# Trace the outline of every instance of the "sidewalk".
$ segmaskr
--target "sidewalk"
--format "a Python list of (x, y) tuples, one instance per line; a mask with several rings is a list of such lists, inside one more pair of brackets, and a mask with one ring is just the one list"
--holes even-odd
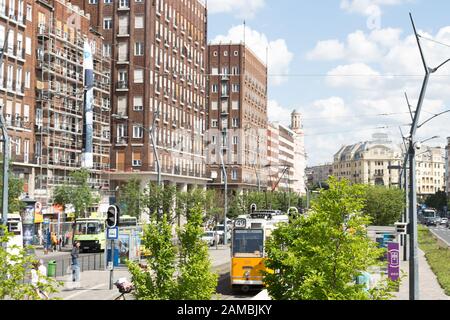
[[(426, 259), (423, 251), (419, 249), (418, 252), (419, 278), (419, 300), (450, 300), (449, 296), (445, 295), (444, 291), (439, 284), (435, 275), (431, 269)], [(407, 275), (402, 281), (399, 292), (395, 294), (395, 298), (392, 300), (409, 300), (409, 277), (408, 273), (409, 269), (409, 261), (405, 261), (404, 262), (402, 258), (401, 267), (402, 273)]]
[[(58, 277), (57, 280), (63, 282), (63, 286), (59, 288), (60, 292), (52, 295), (51, 298), (60, 298), (64, 300), (112, 300), (120, 295), (118, 290), (114, 285), (112, 290), (109, 290), (110, 272), (108, 271), (86, 271), (81, 273), (80, 274), (80, 283), (78, 284), (73, 283), (70, 273), (63, 277)], [(120, 278), (124, 277), (130, 280), (131, 276), (126, 268), (118, 268), (114, 270), (113, 277), (113, 283)], [(126, 295), (126, 299), (129, 300), (133, 299), (132, 295)]]

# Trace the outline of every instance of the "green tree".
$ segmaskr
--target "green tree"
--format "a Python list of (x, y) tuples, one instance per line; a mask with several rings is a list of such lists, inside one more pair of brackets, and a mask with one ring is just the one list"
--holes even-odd
[(365, 186), (365, 194), (364, 196), (366, 200), (363, 211), (372, 218), (372, 224), (376, 226), (389, 226), (400, 220), (405, 207), (405, 195), (402, 190), (395, 188), (388, 188), (380, 186)]
[(379, 259), (384, 254), (385, 250), (377, 248), (377, 244), (368, 238), (366, 227), (370, 222), (370, 218), (363, 213), (365, 188), (359, 185), (352, 185), (347, 181), (338, 182), (333, 177), (329, 181), (329, 190), (322, 191), (317, 200), (313, 201), (310, 213), (306, 216), (302, 216), (291, 223), (281, 226), (273, 232), (272, 237), (268, 242), (266, 249), (268, 256), (266, 263), (268, 268), (276, 273), (265, 273), (265, 280), (270, 295), (277, 300), (351, 300), (386, 299), (390, 297), (387, 283), (380, 284), (377, 288), (365, 292), (363, 285), (356, 285), (354, 279), (362, 272), (378, 264)]
[(156, 219), (154, 215), (151, 223), (146, 226), (142, 243), (151, 253), (147, 260), (147, 265), (150, 270), (144, 270), (135, 262), (127, 262), (128, 268), (132, 276), (132, 281), (135, 286), (134, 296), (139, 300), (169, 300), (173, 298), (177, 288), (174, 276), (176, 269), (175, 265), (176, 261), (176, 248), (172, 242), (172, 227), (168, 220), (167, 214), (160, 219)]
[(121, 189), (117, 200), (121, 204), (121, 208), (125, 211), (120, 214), (129, 215), (135, 217), (139, 217), (141, 212), (140, 213), (140, 209), (142, 194), (140, 187), (140, 179), (134, 177), (126, 183)]
[[(17, 246), (9, 245), (7, 250), (1, 244), (8, 243), (12, 236), (12, 234), (8, 232), (5, 226), (1, 225), (0, 226), (0, 300), (8, 299), (19, 300), (39, 300), (40, 298), (31, 283), (25, 280), (28, 278), (31, 266), (37, 260), (32, 256), (27, 254), (27, 249), (22, 249)], [(57, 287), (62, 284), (46, 276), (44, 277), (45, 283), (40, 284), (41, 288), (48, 294), (58, 292)]]
[(172, 214), (174, 210), (174, 206), (176, 199), (176, 195), (177, 193), (175, 185), (171, 186), (158, 186), (155, 182), (150, 182), (146, 187), (142, 195), (141, 200), (142, 205), (147, 208), (151, 216), (158, 214), (158, 210), (161, 206), (164, 213), (170, 213), (169, 220), (172, 221)]
[(89, 171), (85, 169), (81, 169), (73, 172), (70, 175), (73, 181), (71, 185), (63, 185), (56, 188), (55, 189), (53, 197), (53, 203), (60, 205), (65, 209), (68, 204), (72, 204), (75, 211), (75, 219), (79, 218), (80, 216), (87, 217), (89, 208), (100, 200), (92, 191), (92, 189), (89, 183)]
[[(15, 212), (20, 212), (24, 209), (25, 205), (20, 198), (24, 191), (24, 183), (23, 179), (17, 178), (11, 170), (11, 165), (8, 167), (10, 168), (8, 178), (8, 211), (12, 213)], [(4, 163), (0, 162), (0, 190), (3, 190), (3, 164)], [(3, 203), (0, 199), (0, 211), (3, 207)], [(1, 196), (1, 191), (0, 194)]]
[(434, 208), (438, 210), (443, 210), (444, 206), (447, 206), (448, 202), (448, 200), (446, 192), (440, 190), (434, 194), (427, 197), (425, 201), (425, 204), (429, 207)]
[(183, 230), (179, 230), (178, 234), (180, 241), (180, 257), (179, 266), (178, 287), (176, 299), (181, 300), (210, 300), (217, 286), (217, 274), (211, 273), (211, 264), (209, 257), (207, 244), (202, 241), (201, 237), (204, 232), (202, 226), (203, 218), (202, 220), (203, 209), (200, 203), (190, 209), (188, 221)]

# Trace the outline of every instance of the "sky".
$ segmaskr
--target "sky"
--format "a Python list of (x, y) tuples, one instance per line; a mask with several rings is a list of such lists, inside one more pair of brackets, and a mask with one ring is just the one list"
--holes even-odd
[[(332, 162), (334, 154), (344, 145), (370, 140), (372, 135), (379, 132), (388, 133), (394, 142), (401, 143), (401, 130), (405, 136), (409, 133), (411, 120), (405, 96), (405, 91), (414, 112), (424, 77), (424, 69), (409, 15), (412, 13), (423, 46), (425, 58), (430, 67), (436, 67), (450, 57), (450, 0), (441, 0), (208, 0), (208, 38), (211, 43), (244, 41), (244, 20), (246, 44), (264, 61), (268, 61), (269, 86), (268, 91), (268, 113), (270, 122), (278, 121), (290, 125), (290, 114), (294, 109), (302, 113), (304, 118), (305, 142), (309, 166)], [(436, 114), (450, 109), (450, 62), (432, 75), (420, 119), (424, 121)], [(417, 131), (418, 139), (423, 140), (436, 136), (441, 137), (427, 143), (432, 146), (445, 146), (446, 138), (450, 136), (450, 112), (429, 122)]]

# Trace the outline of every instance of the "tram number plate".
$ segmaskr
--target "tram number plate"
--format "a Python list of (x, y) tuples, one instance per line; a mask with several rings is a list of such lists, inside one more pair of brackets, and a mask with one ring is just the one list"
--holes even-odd
[(246, 219), (237, 219), (235, 222), (235, 227), (240, 228), (245, 228), (246, 226)]

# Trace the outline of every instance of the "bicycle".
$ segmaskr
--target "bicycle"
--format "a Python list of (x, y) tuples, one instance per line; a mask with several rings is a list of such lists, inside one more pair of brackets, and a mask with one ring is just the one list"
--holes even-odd
[(114, 299), (115, 300), (126, 300), (125, 296), (126, 294), (130, 294), (134, 289), (134, 287), (132, 283), (128, 281), (124, 278), (122, 278), (117, 281), (114, 284), (117, 288), (121, 294), (121, 295)]

